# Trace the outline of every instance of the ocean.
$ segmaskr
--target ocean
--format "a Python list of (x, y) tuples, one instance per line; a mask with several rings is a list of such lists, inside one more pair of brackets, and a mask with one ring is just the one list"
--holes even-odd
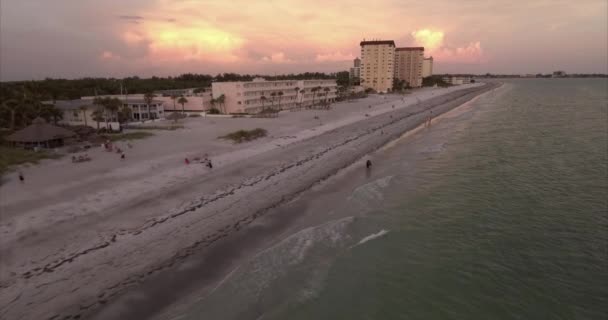
[(522, 79), (505, 81), (504, 85), (436, 119), (430, 127), (411, 132), (368, 157), (374, 164), (369, 172), (362, 164), (354, 165), (302, 195), (282, 210), (297, 217), (297, 222), (280, 236), (274, 244), (238, 266), (209, 294), (187, 308), (177, 319), (607, 319), (608, 310), (608, 79)]

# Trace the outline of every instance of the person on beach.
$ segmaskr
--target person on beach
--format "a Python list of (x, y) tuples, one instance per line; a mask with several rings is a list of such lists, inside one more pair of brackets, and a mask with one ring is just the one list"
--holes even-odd
[(121, 153), (121, 160), (125, 160), (125, 154), (123, 153)]
[(22, 172), (20, 171), (19, 170), (18, 176), (21, 183), (24, 183), (24, 176)]
[(371, 160), (367, 160), (366, 163), (366, 168), (369, 169), (371, 168), (372, 164)]
[(189, 165), (190, 162), (188, 158), (184, 158), (186, 159), (184, 161), (186, 165)]

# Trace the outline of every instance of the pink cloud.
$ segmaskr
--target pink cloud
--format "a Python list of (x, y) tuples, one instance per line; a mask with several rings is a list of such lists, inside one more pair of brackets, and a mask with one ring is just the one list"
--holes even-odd
[(344, 54), (341, 52), (332, 52), (334, 53), (321, 54), (317, 54), (315, 58), (316, 63), (317, 62), (335, 62), (350, 61), (354, 59), (355, 57), (352, 53)]
[(485, 56), (480, 42), (476, 41), (468, 44), (468, 45), (461, 47), (452, 48), (448, 47), (442, 47), (429, 53), (432, 54), (436, 61), (440, 62), (461, 63), (482, 63), (487, 60)]
[(117, 60), (121, 57), (111, 52), (106, 50), (101, 53), (100, 58), (102, 60)]
[(277, 53), (273, 53), (269, 56), (265, 56), (260, 60), (264, 62), (277, 63), (281, 64), (284, 63), (290, 63), (294, 61), (288, 58), (287, 58), (284, 52), (275, 52)]

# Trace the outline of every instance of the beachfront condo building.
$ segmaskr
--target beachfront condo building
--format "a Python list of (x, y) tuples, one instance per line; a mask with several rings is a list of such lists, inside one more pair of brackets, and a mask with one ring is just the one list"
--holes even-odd
[(383, 40), (365, 41), (360, 42), (361, 50), (361, 68), (360, 73), (361, 85), (366, 88), (370, 88), (378, 92), (387, 92), (392, 90), (394, 74), (395, 50), (395, 42), (392, 40)]
[(356, 81), (357, 81), (360, 79), (361, 61), (359, 58), (355, 58), (353, 61), (353, 67), (350, 68), (350, 79)]
[(424, 57), (424, 47), (402, 47), (395, 49), (395, 78), (404, 81), (411, 87), (418, 87), (422, 86), (422, 73)]
[(212, 94), (214, 99), (219, 99), (223, 96), (223, 103), (216, 103), (216, 107), (223, 113), (248, 113), (250, 114), (257, 113), (265, 109), (284, 110), (300, 107), (305, 107), (318, 104), (325, 102), (334, 102), (337, 96), (337, 85), (335, 79), (288, 80), (268, 81), (262, 78), (257, 78), (252, 81), (246, 82), (216, 82), (212, 83)]
[(425, 78), (431, 76), (433, 73), (433, 58), (432, 56), (428, 58), (424, 58), (422, 68), (422, 77)]

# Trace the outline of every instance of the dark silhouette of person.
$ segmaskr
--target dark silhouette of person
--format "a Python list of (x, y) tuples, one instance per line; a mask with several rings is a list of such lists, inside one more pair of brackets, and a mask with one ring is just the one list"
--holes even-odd
[(366, 163), (366, 168), (369, 169), (371, 168), (372, 164), (371, 160), (367, 160)]

